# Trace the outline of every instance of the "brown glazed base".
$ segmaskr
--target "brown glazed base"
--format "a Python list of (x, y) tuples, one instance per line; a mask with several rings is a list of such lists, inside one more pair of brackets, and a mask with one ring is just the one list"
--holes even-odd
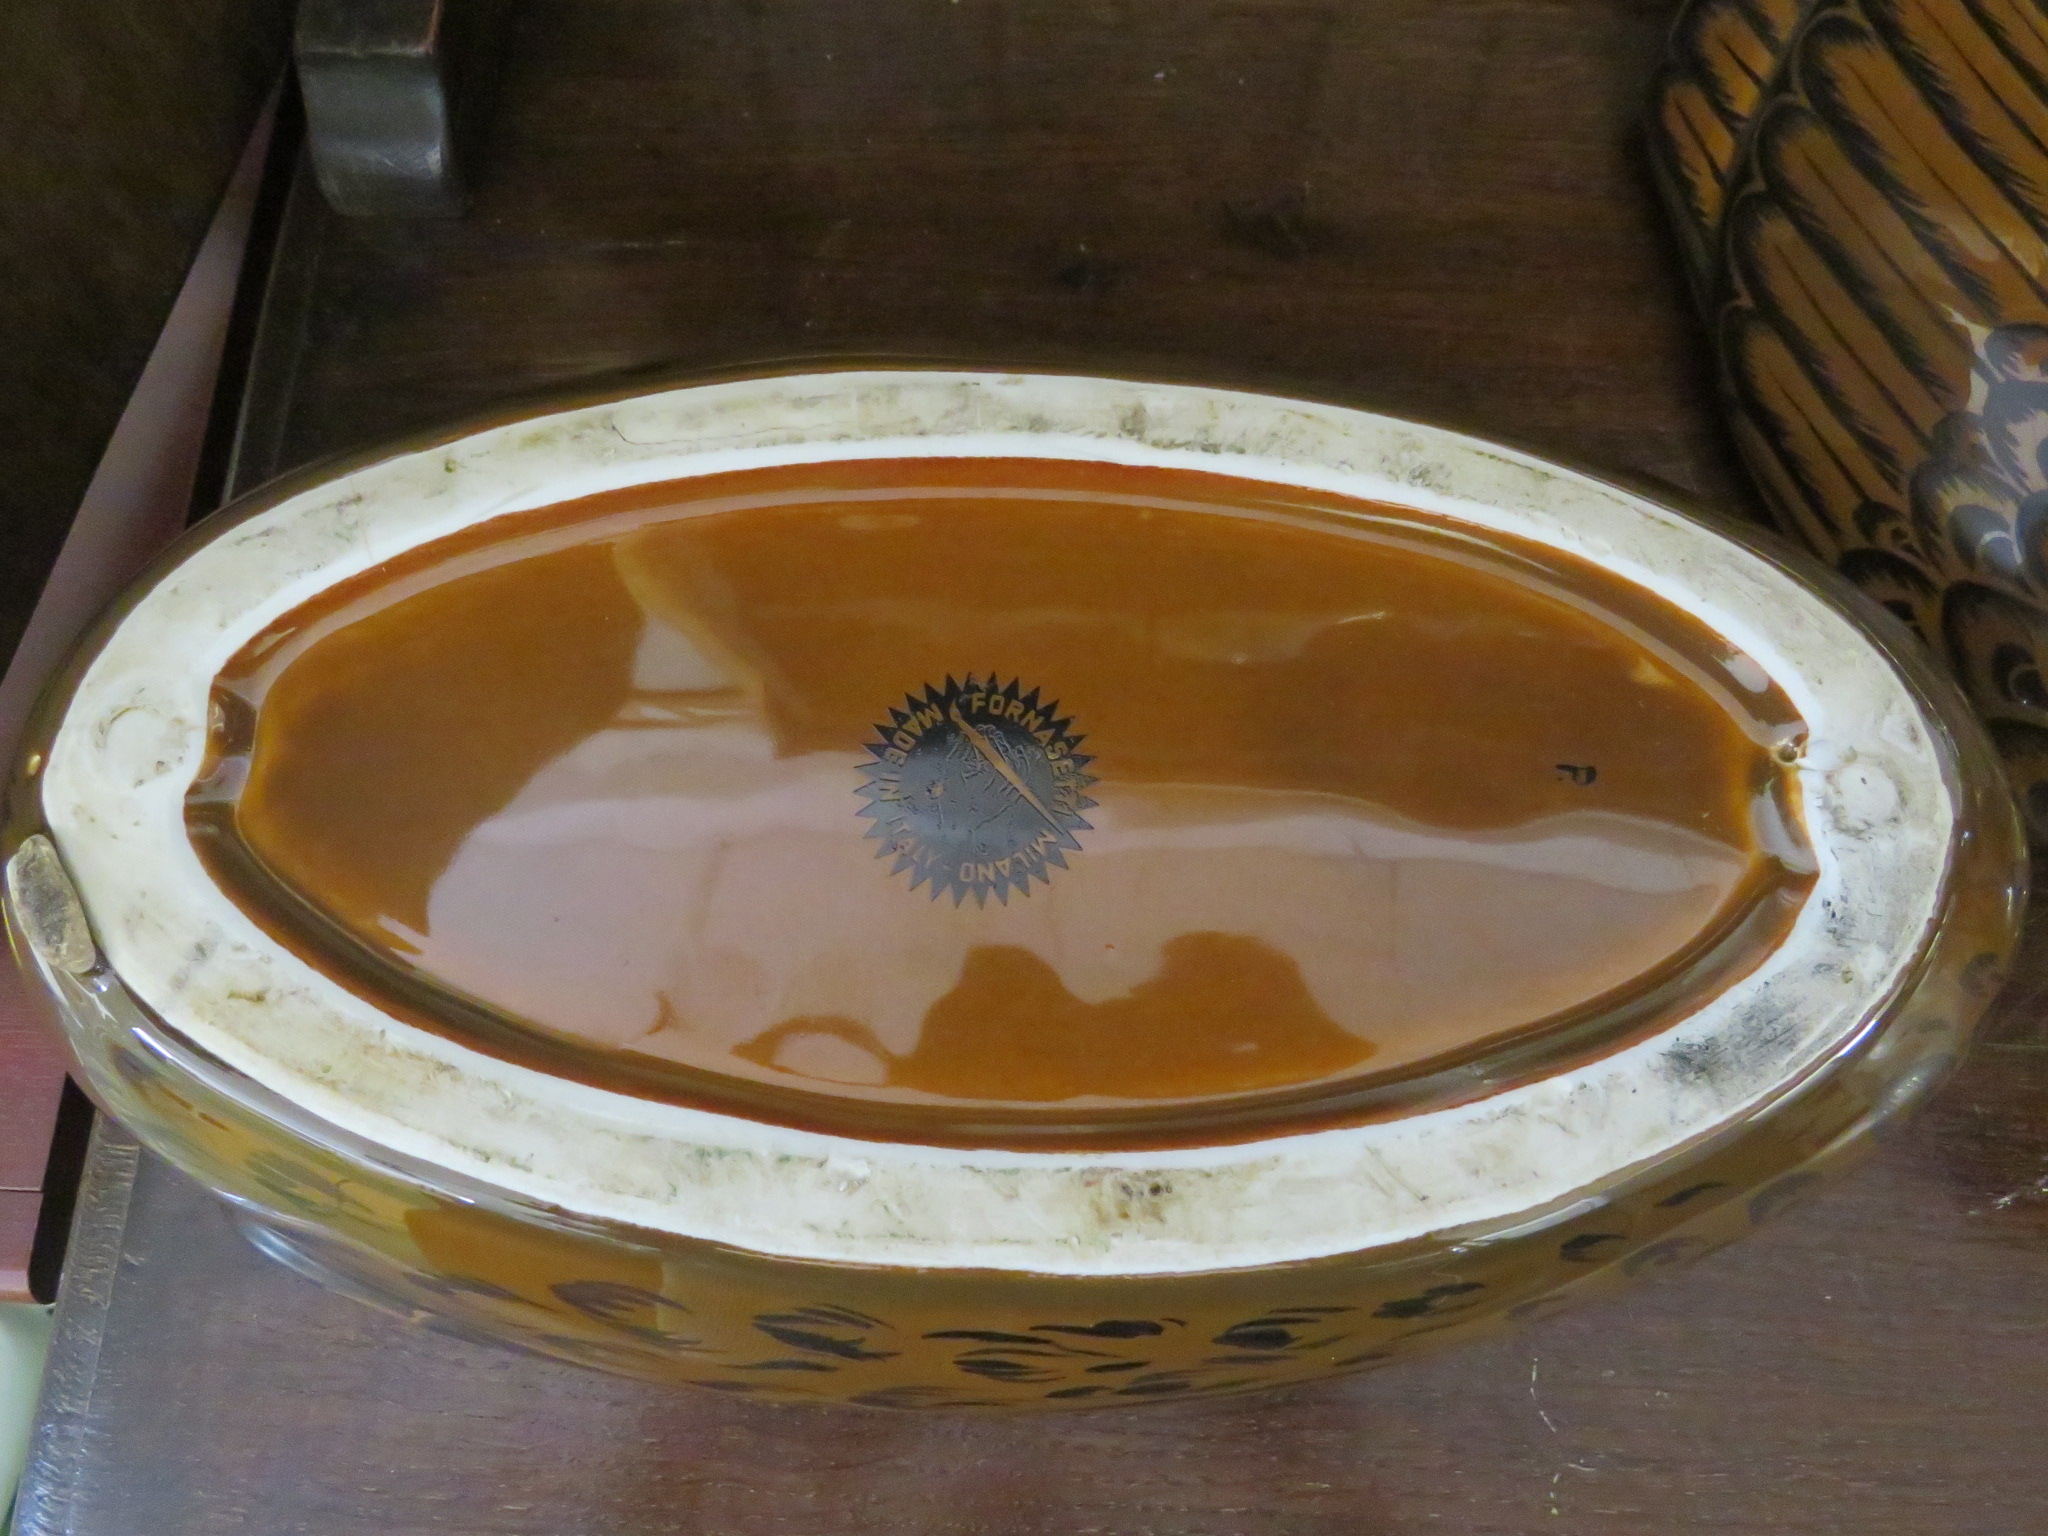
[[(1478, 1245), (1442, 1233), (1414, 1243), (1287, 1266), (1166, 1276), (1076, 1278), (987, 1271), (919, 1271), (800, 1262), (563, 1216), (423, 1169), (315, 1123), (170, 1036), (105, 969), (84, 977), (40, 969), (94, 1097), (155, 1150), (232, 1201), (256, 1247), (302, 1272), (442, 1331), (638, 1377), (781, 1401), (836, 1401), (889, 1408), (1075, 1408), (1247, 1391), (1355, 1371), (1530, 1318), (1714, 1250), (1785, 1209), (1947, 1076), (2003, 976), (2015, 919), (2002, 878), (2015, 854), (2011, 822), (1979, 787), (1964, 819), (1980, 828), (1957, 853), (1954, 902), (1915, 979), (1863, 1036), (1804, 1084), (1716, 1142), (1630, 1175), (1515, 1235)], [(1135, 1185), (1117, 1192), (1136, 1218), (1156, 1192)]]

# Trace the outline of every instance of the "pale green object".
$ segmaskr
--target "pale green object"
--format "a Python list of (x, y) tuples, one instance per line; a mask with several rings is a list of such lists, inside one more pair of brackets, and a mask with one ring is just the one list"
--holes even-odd
[(9, 1511), (25, 1459), (51, 1328), (51, 1308), (32, 1304), (0, 1304), (0, 1512)]

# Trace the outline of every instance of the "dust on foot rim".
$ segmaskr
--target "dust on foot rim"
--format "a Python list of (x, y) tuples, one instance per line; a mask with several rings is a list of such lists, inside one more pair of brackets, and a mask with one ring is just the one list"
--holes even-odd
[(1007, 903), (1012, 892), (1025, 897), (1081, 848), (1076, 834), (1092, 829), (1083, 814), (1096, 804), (1085, 792), (1095, 781), (1070, 718), (1062, 718), (1057, 701), (1041, 700), (1038, 689), (970, 673), (909, 695), (876, 726), (859, 792), (881, 857), (931, 899)]
[[(271, 486), (181, 545), (102, 631), (61, 692), (47, 752), (29, 760), (34, 794), (108, 966), (175, 1032), (303, 1112), (377, 1147), (570, 1213), (791, 1258), (905, 1267), (1134, 1275), (1244, 1268), (1371, 1250), (1443, 1232), (1506, 1233), (1547, 1219), (1756, 1115), (1850, 1049), (1910, 984), (1950, 902), (1969, 789), (1959, 781), (1957, 733), (1972, 730), (1919, 663), (1901, 656), (1831, 581), (1753, 542), (1593, 477), (1453, 433), (1334, 406), (1217, 389), (1070, 375), (851, 368), (695, 385), (519, 418)], [(1703, 624), (1792, 702), (1805, 734), (1785, 748), (1813, 866), (1811, 885), (1784, 935), (1749, 967), (1644, 1037), (1491, 1090), (1481, 1063), (1463, 1099), (1343, 1125), (1279, 1124), (1154, 1147), (995, 1148), (821, 1130), (624, 1092), (508, 1060), (382, 1007), (265, 930), (211, 875), (187, 835), (186, 794), (206, 767), (210, 684), (252, 636), (337, 583), (493, 519), (641, 486), (797, 464), (996, 458), (1223, 475), (1275, 489), (1380, 503), (1587, 562)], [(956, 727), (959, 745), (995, 769), (1001, 745)], [(909, 703), (946, 679), (910, 677), (895, 696)]]

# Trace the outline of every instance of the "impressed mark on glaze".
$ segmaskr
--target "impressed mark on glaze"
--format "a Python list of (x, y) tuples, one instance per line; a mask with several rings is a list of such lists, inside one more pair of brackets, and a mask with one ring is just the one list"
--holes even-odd
[(1056, 702), (1041, 703), (1039, 690), (970, 675), (911, 695), (877, 729), (858, 793), (866, 803), (858, 813), (875, 822), (867, 836), (882, 841), (876, 857), (894, 856), (891, 873), (909, 873), (911, 889), (927, 887), (932, 900), (949, 891), (956, 907), (971, 895), (979, 907), (992, 895), (1005, 905), (1011, 892), (1028, 896), (1033, 882), (1048, 883), (1051, 869), (1066, 867), (1065, 854), (1082, 848), (1076, 834), (1091, 829), (1082, 813), (1097, 803), (1084, 793), (1095, 781), (1070, 718), (1060, 718)]

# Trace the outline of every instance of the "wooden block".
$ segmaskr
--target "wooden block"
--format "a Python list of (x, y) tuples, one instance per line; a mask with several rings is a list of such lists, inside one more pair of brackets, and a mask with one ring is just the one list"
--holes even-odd
[(459, 214), (467, 203), (474, 147), (468, 120), (496, 6), (492, 0), (307, 0), (298, 11), (294, 49), (306, 110), (308, 146), (320, 186), (333, 209), (348, 216), (444, 217)]
[(57, 1033), (32, 1011), (10, 960), (0, 972), (0, 1301), (29, 1300), (28, 1269), (67, 1059)]

